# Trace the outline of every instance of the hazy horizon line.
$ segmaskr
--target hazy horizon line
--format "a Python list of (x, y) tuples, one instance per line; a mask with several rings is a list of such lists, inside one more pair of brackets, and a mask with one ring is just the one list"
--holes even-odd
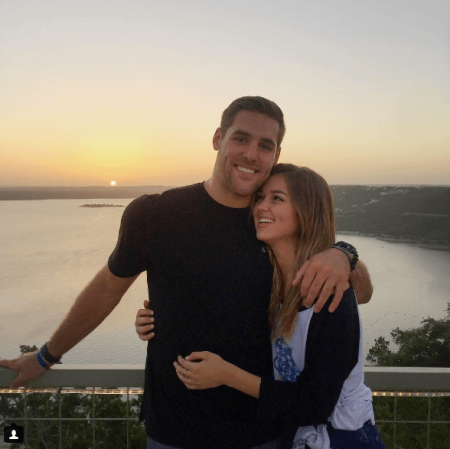
[[(80, 186), (72, 185), (23, 185), (0, 185), (0, 189), (4, 189), (8, 188), (13, 189), (56, 189), (60, 188), (61, 189), (98, 188), (115, 190), (125, 188), (143, 188), (156, 187), (177, 188), (186, 186), (186, 184), (180, 185), (164, 185), (160, 184), (150, 185), (123, 185), (125, 186), (91, 185)], [(329, 186), (358, 186), (381, 187), (385, 186), (388, 187), (450, 187), (450, 184), (427, 184), (383, 183), (330, 183)]]

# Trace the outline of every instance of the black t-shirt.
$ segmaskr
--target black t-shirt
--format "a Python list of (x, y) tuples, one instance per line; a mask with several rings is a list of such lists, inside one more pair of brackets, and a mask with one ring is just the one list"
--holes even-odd
[(272, 269), (263, 245), (256, 238), (249, 210), (225, 207), (211, 199), (202, 183), (168, 191), (160, 195), (145, 195), (133, 201), (124, 212), (117, 245), (109, 260), (109, 268), (115, 276), (130, 277), (146, 270), (151, 306), (155, 314), (155, 337), (149, 342), (146, 366), (146, 380), (142, 411), (148, 435), (155, 440), (168, 445), (186, 448), (246, 448), (261, 444), (277, 436), (279, 430), (272, 425), (257, 421), (257, 400), (236, 390), (224, 386), (205, 390), (188, 390), (177, 377), (173, 364), (178, 355), (186, 356), (193, 351), (210, 351), (218, 354), (228, 361), (256, 375), (263, 377), (272, 375), (270, 335), (267, 318), (272, 279)]

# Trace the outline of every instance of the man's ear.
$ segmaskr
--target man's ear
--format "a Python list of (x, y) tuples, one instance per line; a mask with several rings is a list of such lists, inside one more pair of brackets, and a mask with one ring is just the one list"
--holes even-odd
[(275, 155), (273, 165), (276, 165), (278, 161), (280, 154), (281, 150), (281, 146), (278, 146), (278, 149), (277, 147)]
[(215, 151), (217, 151), (221, 148), (220, 147), (222, 136), (222, 132), (221, 128), (217, 128), (214, 134), (213, 139), (213, 147)]

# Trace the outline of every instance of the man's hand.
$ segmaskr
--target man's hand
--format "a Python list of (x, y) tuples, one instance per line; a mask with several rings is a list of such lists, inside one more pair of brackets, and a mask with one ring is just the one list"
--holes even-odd
[(36, 355), (38, 351), (25, 354), (12, 360), (0, 359), (0, 367), (9, 368), (18, 374), (18, 376), (10, 385), (10, 389), (15, 389), (25, 385), (25, 383), (39, 378), (47, 369), (41, 366), (38, 361)]
[(144, 341), (148, 341), (152, 339), (155, 334), (153, 330), (154, 328), (154, 324), (153, 311), (149, 309), (149, 301), (145, 299), (144, 304), (144, 309), (139, 309), (136, 317), (135, 324), (136, 332), (139, 338)]
[(295, 275), (292, 285), (301, 285), (301, 294), (304, 299), (303, 305), (306, 307), (311, 307), (315, 299), (319, 298), (314, 307), (314, 312), (319, 312), (330, 296), (334, 293), (334, 298), (328, 310), (332, 312), (337, 308), (342, 298), (344, 291), (349, 288), (350, 265), (346, 256), (339, 249), (330, 248), (314, 256), (303, 264), (301, 268)]

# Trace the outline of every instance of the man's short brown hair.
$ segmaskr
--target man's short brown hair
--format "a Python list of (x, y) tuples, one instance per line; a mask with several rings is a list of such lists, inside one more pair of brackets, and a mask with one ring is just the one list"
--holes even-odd
[(280, 146), (286, 130), (285, 126), (283, 113), (277, 104), (265, 98), (258, 96), (245, 96), (235, 100), (223, 111), (222, 115), (220, 127), (224, 135), (230, 126), (232, 126), (237, 113), (243, 110), (264, 114), (272, 118), (278, 122), (279, 126), (278, 140), (277, 144)]

